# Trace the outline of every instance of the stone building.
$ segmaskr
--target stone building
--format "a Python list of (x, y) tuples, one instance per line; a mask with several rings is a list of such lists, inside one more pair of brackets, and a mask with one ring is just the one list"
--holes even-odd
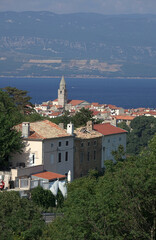
[(77, 129), (74, 131), (75, 137), (75, 144), (74, 163), (74, 178), (78, 178), (87, 175), (88, 171), (91, 169), (95, 169), (99, 171), (101, 171), (101, 162), (102, 154), (101, 156), (102, 144), (102, 134), (99, 133), (94, 130), (93, 131), (93, 126), (91, 121), (89, 121), (86, 127), (82, 127)]

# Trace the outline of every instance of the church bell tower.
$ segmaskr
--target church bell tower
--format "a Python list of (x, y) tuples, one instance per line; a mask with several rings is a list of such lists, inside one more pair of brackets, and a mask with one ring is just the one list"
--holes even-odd
[(67, 104), (67, 95), (66, 84), (64, 78), (64, 77), (63, 75), (60, 82), (60, 86), (58, 90), (58, 105), (60, 105), (64, 107), (65, 109), (65, 105)]

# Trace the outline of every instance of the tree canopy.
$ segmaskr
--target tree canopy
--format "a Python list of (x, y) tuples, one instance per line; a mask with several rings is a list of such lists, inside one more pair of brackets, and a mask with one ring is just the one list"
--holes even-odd
[(16, 87), (12, 87), (8, 86), (9, 87), (5, 87), (4, 89), (8, 94), (11, 98), (14, 103), (17, 107), (19, 111), (23, 113), (29, 112), (33, 109), (27, 107), (27, 105), (33, 106), (32, 105), (31, 101), (30, 103), (31, 97), (27, 95), (28, 93), (27, 91), (18, 89)]
[(49, 119), (53, 122), (57, 124), (62, 123), (64, 123), (64, 127), (65, 127), (71, 122), (73, 123), (75, 128), (82, 126), (85, 126), (86, 124), (89, 120), (93, 120), (93, 115), (92, 111), (88, 110), (90, 109), (81, 108), (73, 117), (70, 116), (68, 111), (66, 111), (64, 115), (60, 117), (58, 117), (54, 119)]
[(156, 118), (147, 116), (141, 116), (133, 119), (130, 125), (131, 129), (132, 129), (128, 135), (127, 142), (127, 152), (133, 154), (137, 154), (145, 147), (147, 147), (148, 143), (152, 138), (156, 132)]
[(12, 127), (19, 121), (20, 117), (20, 115), (16, 107), (8, 95), (8, 94), (0, 90), (0, 167), (1, 169), (7, 167), (9, 158), (12, 153), (16, 152), (20, 152), (22, 149), (23, 145), (21, 140), (21, 136), (20, 132), (18, 132)]
[(14, 239), (23, 240), (38, 240), (42, 233), (45, 224), (41, 218), (41, 214), (40, 213), (36, 207), (31, 201), (27, 199), (21, 198), (17, 192), (12, 191), (10, 192), (4, 192), (0, 193), (0, 239), (3, 240), (16, 240)]

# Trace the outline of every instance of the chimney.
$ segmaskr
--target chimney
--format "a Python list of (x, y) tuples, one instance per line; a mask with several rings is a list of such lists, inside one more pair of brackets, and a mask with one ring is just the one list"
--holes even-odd
[(22, 136), (26, 138), (28, 138), (30, 134), (30, 123), (28, 122), (23, 122), (22, 125)]
[(87, 124), (86, 128), (87, 126), (87, 131), (92, 131), (93, 129), (93, 125), (92, 121), (88, 121)]
[(70, 124), (67, 124), (67, 133), (71, 135), (75, 134), (74, 133), (74, 126), (71, 122)]
[(59, 123), (59, 127), (63, 129), (64, 129), (64, 123)]

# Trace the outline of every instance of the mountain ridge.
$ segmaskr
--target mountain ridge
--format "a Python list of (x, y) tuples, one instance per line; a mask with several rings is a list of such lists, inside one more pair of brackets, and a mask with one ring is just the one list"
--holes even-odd
[[(146, 14), (140, 15), (136, 14), (128, 15), (105, 15), (94, 13), (85, 13), (57, 14), (50, 12), (43, 11), (37, 12), (0, 12), (0, 75), (9, 76), (13, 75), (50, 76), (55, 76), (64, 74), (71, 75), (83, 75), (109, 77), (156, 77), (156, 71), (155, 67), (156, 61), (156, 35), (155, 31), (156, 25), (156, 15), (152, 14)], [(45, 62), (49, 60), (53, 62)]]

